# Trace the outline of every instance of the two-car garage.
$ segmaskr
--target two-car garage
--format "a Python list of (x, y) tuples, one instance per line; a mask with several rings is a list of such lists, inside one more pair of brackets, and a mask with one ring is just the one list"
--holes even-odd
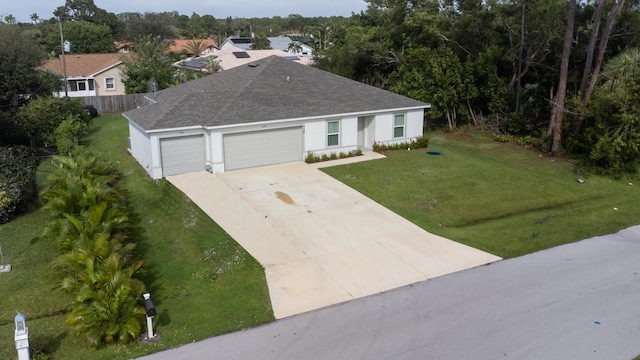
[[(247, 132), (224, 134), (222, 148), (225, 171), (303, 160), (303, 127), (294, 127)], [(165, 138), (160, 140), (162, 168), (163, 176), (168, 176), (204, 170), (206, 161), (205, 154), (205, 135), (195, 135), (170, 138)]]

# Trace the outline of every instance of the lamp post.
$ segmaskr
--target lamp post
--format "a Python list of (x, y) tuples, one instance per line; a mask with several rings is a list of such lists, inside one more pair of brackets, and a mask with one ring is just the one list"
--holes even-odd
[(30, 360), (30, 353), (28, 337), (28, 329), (25, 323), (25, 317), (19, 312), (14, 319), (15, 324), (16, 326), (14, 339), (19, 360)]
[(150, 300), (150, 295), (149, 293), (145, 293), (142, 295), (144, 299), (144, 304), (146, 312), (147, 325), (148, 329), (147, 337), (148, 339), (152, 339), (156, 336), (153, 332), (152, 321), (153, 318), (156, 314), (156, 310), (154, 305), (151, 299)]

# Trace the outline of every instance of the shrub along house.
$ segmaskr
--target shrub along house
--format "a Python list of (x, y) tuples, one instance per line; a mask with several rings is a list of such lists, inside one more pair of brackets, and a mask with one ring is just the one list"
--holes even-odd
[(391, 144), (410, 141), (422, 135), (424, 111), (430, 105), (285, 59), (274, 56), (252, 63), (195, 80), (147, 95), (147, 105), (124, 113), (129, 122), (131, 154), (154, 179), (172, 175), (200, 171), (219, 172), (286, 162), (301, 161), (310, 153), (317, 155), (372, 149), (374, 142)]

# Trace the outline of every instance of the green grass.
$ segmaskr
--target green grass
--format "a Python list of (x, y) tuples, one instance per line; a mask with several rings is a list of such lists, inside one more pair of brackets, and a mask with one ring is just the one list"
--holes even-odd
[[(127, 359), (216, 335), (254, 326), (274, 320), (263, 267), (185, 196), (168, 182), (150, 180), (144, 171), (126, 151), (128, 132), (126, 120), (119, 115), (96, 118), (88, 140), (90, 150), (105, 154), (115, 163), (123, 175), (122, 181), (128, 192), (128, 196), (133, 212), (131, 218), (136, 226), (136, 237), (139, 251), (145, 262), (142, 278), (151, 294), (159, 314), (154, 320), (154, 329), (162, 335), (160, 341), (150, 345), (131, 344), (124, 346), (110, 346), (96, 350), (90, 349), (71, 334), (64, 323), (64, 313), (70, 300), (70, 296), (53, 289), (53, 278), (50, 265), (55, 255), (54, 247), (38, 237), (46, 225), (47, 214), (37, 210), (24, 215), (5, 225), (0, 225), (0, 240), (5, 256), (5, 262), (13, 266), (13, 272), (0, 275), (0, 286), (2, 297), (0, 309), (0, 359), (16, 358), (13, 342), (13, 318), (18, 311), (25, 314), (30, 333), (30, 343), (50, 354), (53, 359)], [(40, 166), (38, 176), (42, 180), (53, 167), (48, 160)]]
[[(553, 158), (509, 144), (493, 142), (491, 138), (477, 133), (458, 134), (436, 133), (431, 135), (429, 150), (444, 152), (442, 157), (427, 156), (424, 151), (395, 151), (388, 153), (388, 159), (327, 168), (324, 171), (428, 231), (497, 255), (506, 258), (518, 256), (566, 243), (613, 232), (640, 223), (640, 183), (629, 185), (629, 180), (617, 181), (601, 177), (574, 173), (572, 162)], [(578, 178), (585, 179), (585, 184), (577, 183)]]
[[(50, 265), (55, 255), (54, 247), (38, 237), (47, 223), (48, 215), (36, 209), (0, 227), (0, 238), (6, 261), (14, 266), (12, 273), (0, 274), (0, 359), (16, 358), (13, 342), (13, 318), (19, 310), (26, 315), (31, 344), (52, 355), (52, 359), (127, 359), (219, 334), (253, 326), (273, 320), (263, 268), (217, 225), (186, 197), (165, 180), (153, 181), (126, 152), (128, 132), (126, 120), (119, 115), (96, 118), (87, 143), (92, 150), (106, 154), (120, 169), (132, 208), (139, 249), (145, 261), (143, 279), (152, 295), (159, 313), (153, 323), (162, 336), (158, 344), (111, 346), (96, 350), (90, 349), (72, 335), (64, 324), (64, 314), (71, 297), (54, 289)], [(424, 151), (396, 151), (388, 153), (389, 159), (325, 168), (326, 172), (429, 231), (503, 257), (513, 257), (558, 245), (616, 231), (640, 223), (640, 181), (636, 184), (574, 173), (571, 162), (552, 158), (506, 144), (493, 142), (491, 138), (470, 131), (463, 136), (444, 133), (431, 134), (430, 150), (445, 152), (443, 157), (426, 156)], [(41, 181), (53, 167), (49, 161), (43, 161), (37, 175)], [(576, 183), (578, 177), (587, 180), (584, 184)]]

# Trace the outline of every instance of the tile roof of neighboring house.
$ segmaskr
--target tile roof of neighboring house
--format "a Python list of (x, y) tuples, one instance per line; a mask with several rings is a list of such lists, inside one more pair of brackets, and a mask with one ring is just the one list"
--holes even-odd
[(295, 63), (276, 56), (272, 56), (248, 65), (217, 73), (147, 95), (157, 103), (123, 113), (125, 117), (145, 130), (155, 130), (199, 126), (218, 126), (286, 119), (297, 119), (345, 114), (368, 113), (395, 109), (420, 108), (428, 108), (427, 104), (387, 91), (351, 80), (325, 71)]
[[(128, 56), (127, 54), (117, 53), (107, 53), (105, 54), (69, 54), (65, 55), (66, 69), (66, 73), (68, 77), (85, 77), (92, 76), (119, 64), (123, 56)], [(62, 61), (62, 55), (57, 59), (51, 59), (46, 61), (42, 68), (54, 71), (57, 74), (62, 75), (64, 74)]]
[(132, 43), (127, 41), (117, 41), (113, 43), (116, 47), (116, 51), (117, 50), (120, 52), (125, 51), (129, 51), (129, 50), (132, 45)]
[(178, 53), (184, 50), (184, 51), (189, 52), (188, 48), (188, 44), (195, 41), (203, 43), (207, 50), (211, 51), (218, 48), (218, 47), (215, 41), (211, 39), (176, 39), (171, 41), (170, 47), (168, 51)]

